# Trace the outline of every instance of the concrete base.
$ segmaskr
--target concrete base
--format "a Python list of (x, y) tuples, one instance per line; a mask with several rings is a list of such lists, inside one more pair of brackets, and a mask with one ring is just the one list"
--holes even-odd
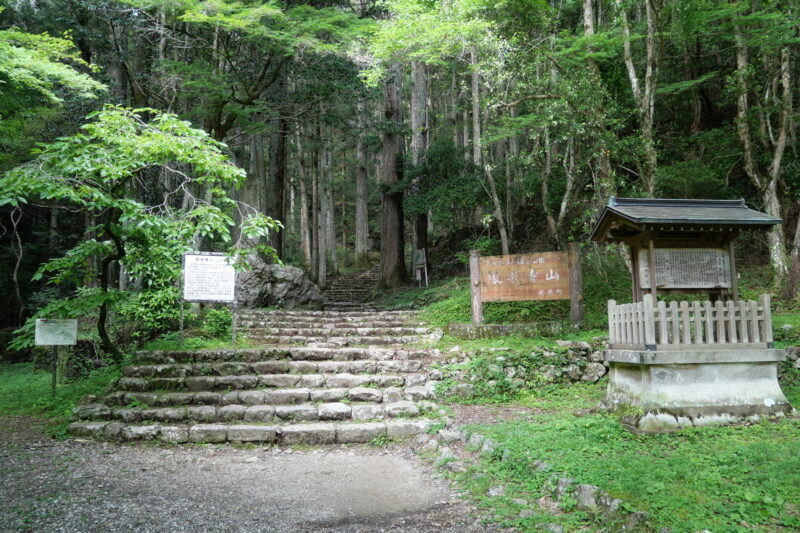
[(691, 426), (735, 423), (764, 416), (786, 416), (794, 411), (778, 385), (778, 364), (786, 358), (784, 350), (766, 349), (664, 351), (609, 350), (605, 351), (605, 358), (609, 365), (609, 384), (601, 407), (622, 413), (623, 423), (641, 431), (662, 431)]

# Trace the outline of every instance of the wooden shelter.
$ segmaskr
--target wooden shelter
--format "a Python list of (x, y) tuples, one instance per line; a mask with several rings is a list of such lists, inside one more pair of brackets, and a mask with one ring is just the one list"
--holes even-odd
[[(764, 229), (781, 223), (781, 219), (748, 208), (743, 199), (735, 200), (662, 199), (644, 198), (621, 198), (611, 197), (602, 212), (589, 238), (601, 242), (619, 242), (629, 246), (633, 265), (633, 302), (641, 302), (645, 293), (652, 294), (655, 301), (658, 294), (709, 294), (712, 301), (721, 300), (738, 300), (736, 268), (733, 241), (741, 230)], [(652, 280), (651, 272), (655, 272), (655, 284)]]

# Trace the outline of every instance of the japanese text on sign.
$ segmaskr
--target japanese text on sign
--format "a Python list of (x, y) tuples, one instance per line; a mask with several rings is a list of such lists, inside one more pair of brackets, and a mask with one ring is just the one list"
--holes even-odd
[(230, 258), (223, 254), (185, 254), (184, 258), (183, 279), (183, 300), (191, 302), (233, 302), (235, 297), (235, 269), (229, 264)]
[[(725, 250), (712, 248), (704, 249), (655, 249), (656, 278), (657, 288), (671, 289), (676, 288), (694, 288), (698, 289), (717, 288), (730, 288), (732, 284), (729, 253)], [(639, 259), (641, 288), (651, 288), (651, 280), (647, 250), (640, 250)]]
[(77, 338), (77, 319), (37, 319), (35, 325), (35, 344), (46, 346), (75, 345)]
[(568, 254), (564, 252), (545, 252), (547, 253), (480, 257), (480, 271), (481, 301), (517, 301), (570, 299)]

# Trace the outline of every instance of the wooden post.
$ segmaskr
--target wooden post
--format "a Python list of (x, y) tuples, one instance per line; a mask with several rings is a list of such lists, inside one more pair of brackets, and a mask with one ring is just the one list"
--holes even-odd
[(616, 302), (613, 300), (608, 300), (608, 315), (609, 337), (609, 348), (612, 348), (614, 344), (618, 343), (617, 330), (617, 326), (618, 320), (616, 314)]
[(644, 331), (644, 341), (645, 349), (649, 351), (656, 351), (656, 339), (654, 315), (654, 295), (650, 294), (645, 294), (643, 298), (644, 303), (643, 307), (644, 317), (643, 315)]
[(232, 303), (232, 344), (235, 349), (237, 334), (237, 304), (235, 298)]
[(759, 299), (759, 302), (763, 309), (763, 322), (764, 332), (763, 339), (767, 344), (768, 348), (774, 348), (773, 339), (771, 308), (771, 298), (769, 294), (762, 294)]
[(52, 397), (55, 398), (56, 394), (57, 374), (58, 352), (58, 346), (52, 346), (51, 363), (51, 371), (52, 375), (51, 388)]
[(654, 301), (657, 301), (657, 292), (656, 269), (656, 263), (654, 247), (654, 243), (652, 238), (649, 239), (648, 256), (648, 265), (650, 277), (651, 291), (652, 296)]
[(579, 328), (582, 321), (584, 312), (582, 287), (581, 253), (577, 243), (569, 243), (568, 261), (570, 288), (570, 315), (573, 328)]
[(738, 301), (739, 297), (738, 294), (737, 275), (733, 241), (732, 239), (729, 243), (729, 254), (731, 275), (732, 293), (734, 301)]
[(480, 264), (480, 253), (476, 250), (471, 250), (469, 263), (470, 267), (470, 283), (472, 310), (472, 319), (474, 325), (479, 325), (483, 323), (483, 310), (481, 298), (481, 290), (480, 285), (481, 281)]

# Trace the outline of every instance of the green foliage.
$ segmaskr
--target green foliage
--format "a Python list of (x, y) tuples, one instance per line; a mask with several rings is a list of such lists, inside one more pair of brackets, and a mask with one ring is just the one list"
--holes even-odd
[[(450, 365), (444, 368), (445, 378), (438, 392), (446, 397), (451, 396), (455, 391), (456, 382), (450, 378), (455, 372), (464, 376), (464, 381), (472, 385), (472, 392), (468, 397), (460, 396), (456, 401), (472, 403), (505, 403), (517, 399), (527, 392), (552, 383), (562, 381), (564, 369), (573, 361), (569, 349), (555, 346), (542, 347), (532, 346), (533, 342), (527, 339), (527, 343), (520, 339), (522, 345), (512, 348), (500, 347), (477, 351), (466, 364)], [(541, 373), (540, 368), (546, 365), (552, 365), (552, 375), (546, 376)], [(585, 359), (579, 359), (579, 365), (585, 364)], [(597, 344), (594, 349), (602, 349), (602, 344)]]
[(36, 371), (32, 363), (0, 364), (0, 413), (7, 415), (23, 415), (46, 418), (48, 432), (54, 436), (67, 438), (66, 428), (73, 409), (82, 397), (89, 394), (100, 395), (120, 376), (119, 367), (108, 367), (93, 371), (87, 378), (58, 386), (55, 398), (51, 397), (51, 373), (42, 371)]
[(87, 74), (78, 71), (75, 67), (84, 67), (88, 66), (80, 57), (68, 35), (61, 37), (53, 37), (46, 34), (36, 35), (16, 29), (0, 30), (0, 84), (8, 84), (16, 91), (29, 91), (42, 97), (51, 104), (61, 103), (63, 99), (57, 94), (56, 87), (61, 87), (81, 98), (96, 98), (106, 87)]
[(203, 329), (212, 337), (218, 339), (226, 339), (231, 337), (232, 321), (232, 314), (230, 308), (220, 308), (218, 309), (208, 308), (203, 311), (202, 325)]
[[(180, 253), (189, 250), (196, 239), (203, 238), (224, 243), (240, 262), (248, 251), (243, 245), (245, 241), (259, 238), (280, 227), (279, 223), (229, 198), (225, 189), (240, 186), (245, 173), (229, 162), (224, 152), (225, 146), (175, 116), (148, 109), (133, 110), (110, 106), (91, 116), (95, 120), (83, 126), (83, 132), (41, 147), (34, 162), (13, 169), (0, 178), (0, 188), (5, 192), (0, 204), (20, 205), (33, 201), (66, 205), (97, 219), (96, 238), (86, 238), (64, 254), (42, 265), (34, 279), (47, 276), (50, 283), (78, 286), (75, 296), (62, 302), (52, 302), (35, 316), (89, 314), (94, 306), (101, 311), (97, 329), (105, 350), (114, 349), (105, 331), (104, 310), (122, 298), (109, 288), (104, 269), (113, 261), (122, 261), (132, 275), (154, 293), (138, 297), (146, 305), (137, 315), (146, 327), (163, 328), (161, 320), (174, 317), (174, 308), (159, 308), (174, 301), (175, 293), (167, 291), (179, 273)], [(150, 203), (131, 198), (127, 191), (134, 183), (149, 182), (157, 199)], [(30, 345), (32, 324), (30, 320), (19, 333), (25, 336), (15, 341), (18, 346)], [(242, 219), (239, 242), (231, 243), (231, 229), (235, 224), (234, 213)], [(92, 280), (100, 281), (99, 289), (82, 289), (81, 285)], [(191, 192), (196, 188), (205, 188), (205, 198), (195, 198)], [(181, 208), (188, 199), (188, 209)]]
[(127, 323), (129, 328), (133, 329), (134, 336), (148, 338), (160, 333), (176, 329), (180, 318), (180, 293), (178, 288), (174, 286), (168, 286), (160, 289), (148, 290), (133, 294), (117, 307), (117, 314)]

